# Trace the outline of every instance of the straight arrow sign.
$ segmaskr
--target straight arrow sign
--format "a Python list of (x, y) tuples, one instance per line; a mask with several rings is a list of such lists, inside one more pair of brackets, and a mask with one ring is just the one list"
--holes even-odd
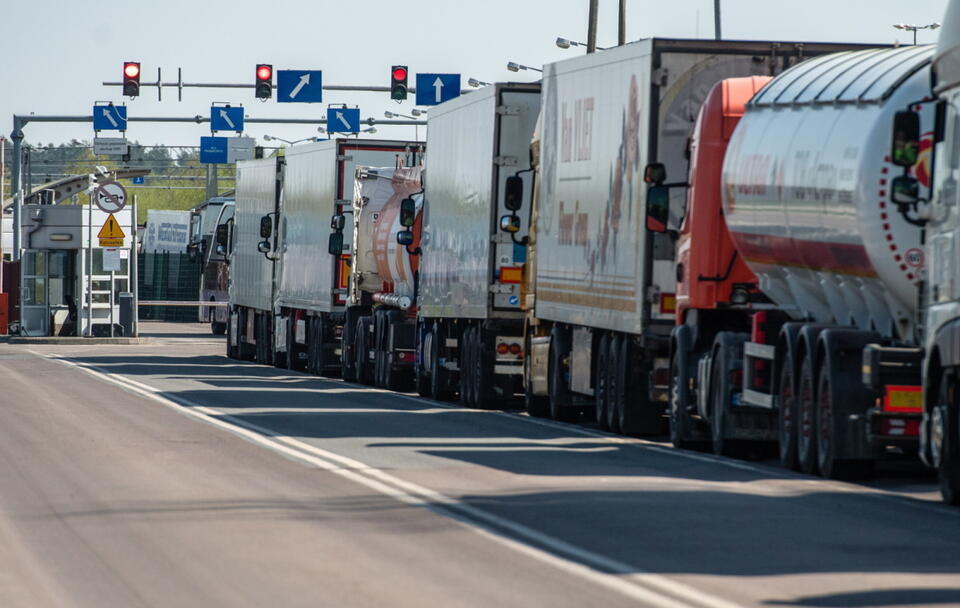
[(429, 106), (443, 103), (460, 95), (461, 85), (461, 74), (417, 73), (416, 78), (416, 104)]

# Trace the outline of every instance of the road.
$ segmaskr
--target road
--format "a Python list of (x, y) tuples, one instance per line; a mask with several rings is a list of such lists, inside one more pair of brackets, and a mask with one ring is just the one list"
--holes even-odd
[(960, 606), (960, 511), (938, 504), (931, 478), (893, 472), (869, 484), (838, 483), (790, 473), (773, 466), (675, 450), (661, 443), (618, 437), (580, 426), (531, 419), (519, 413), (477, 411), (223, 358), (223, 340), (204, 335), (196, 325), (144, 324), (155, 340), (146, 345), (0, 345), (0, 412), (0, 606), (642, 606), (730, 608), (736, 606)]

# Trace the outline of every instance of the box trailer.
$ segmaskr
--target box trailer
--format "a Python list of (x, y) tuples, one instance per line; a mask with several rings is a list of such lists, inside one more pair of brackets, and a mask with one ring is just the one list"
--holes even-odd
[[(522, 369), (523, 314), (520, 308), (520, 281), (526, 250), (518, 233), (526, 233), (530, 207), (529, 186), (532, 182), (529, 160), (529, 146), (540, 105), (540, 84), (497, 83), (432, 108), (428, 120), (428, 154), (426, 163), (421, 266), (419, 275), (418, 348), (417, 381), (423, 393), (446, 399), (457, 391), (465, 404), (482, 408), (510, 400), (520, 387)], [(517, 180), (527, 184), (527, 197), (508, 199), (507, 182)], [(499, 230), (503, 217), (516, 218), (513, 233)]]

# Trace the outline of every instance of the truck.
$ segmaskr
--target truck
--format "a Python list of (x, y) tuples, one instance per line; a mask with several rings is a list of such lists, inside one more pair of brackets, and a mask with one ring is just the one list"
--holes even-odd
[[(508, 403), (521, 388), (522, 373), (523, 313), (520, 307), (520, 284), (525, 254), (524, 240), (517, 235), (526, 232), (530, 208), (529, 186), (533, 181), (529, 161), (529, 147), (540, 106), (540, 84), (497, 83), (431, 108), (428, 120), (428, 155), (425, 172), (420, 266), (418, 288), (416, 381), (419, 393), (446, 400), (457, 393), (464, 404), (471, 407), (496, 407)], [(513, 197), (516, 187), (509, 184), (527, 185), (526, 196)], [(499, 229), (503, 220), (510, 232)]]
[[(677, 240), (677, 320), (670, 336), (671, 385), (669, 415), (671, 440), (677, 447), (711, 447), (716, 454), (741, 455), (775, 443), (783, 466), (832, 478), (864, 476), (878, 460), (916, 456), (921, 408), (918, 289), (925, 263), (918, 219), (896, 212), (887, 197), (898, 162), (891, 156), (890, 120), (896, 112), (928, 97), (932, 46), (847, 51), (810, 59), (772, 79), (732, 78), (714, 85), (701, 109), (691, 142), (688, 182), (665, 185), (667, 171), (661, 162), (647, 165), (647, 227), (667, 235), (665, 223), (671, 192), (688, 194)], [(929, 185), (929, 154), (911, 160), (908, 171)], [(932, 129), (933, 113), (925, 110), (922, 123)]]
[[(272, 191), (259, 182), (253, 184), (256, 204), (251, 204), (244, 182), (238, 181), (236, 218), (237, 232), (245, 242), (234, 242), (234, 256), (242, 246), (245, 255), (260, 256), (256, 268), (272, 267), (272, 274), (264, 270), (251, 277), (254, 281), (249, 288), (257, 293), (255, 315), (263, 319), (259, 340), (264, 341), (258, 361), (292, 369), (330, 376), (340, 375), (342, 370), (341, 339), (347, 319), (346, 302), (350, 260), (349, 241), (342, 239), (339, 255), (329, 255), (330, 234), (341, 233), (343, 225), (333, 226), (331, 216), (340, 216), (352, 205), (355, 169), (359, 166), (384, 166), (408, 159), (420, 145), (414, 142), (338, 138), (290, 147), (278, 164), (277, 191)], [(241, 226), (241, 205), (247, 205), (255, 214)]]
[(274, 309), (279, 279), (279, 258), (268, 253), (277, 249), (277, 232), (274, 228), (281, 209), (285, 159), (281, 156), (242, 161), (237, 162), (234, 219), (216, 230), (216, 244), (227, 252), (230, 268), (228, 284), (229, 307), (226, 354), (233, 359), (252, 360), (264, 364), (274, 364), (276, 359), (273, 347)]
[(655, 158), (673, 175), (686, 171), (688, 139), (702, 101), (715, 83), (732, 76), (771, 76), (818, 55), (867, 46), (821, 43), (713, 41), (653, 38), (544, 66), (541, 117), (532, 148), (537, 161), (536, 198), (527, 241), (529, 252), (523, 278), (522, 302), (525, 318), (523, 377), (526, 406), (531, 415), (572, 421), (584, 412), (602, 428), (629, 434), (660, 434), (665, 427), (670, 378), (669, 359), (670, 335), (676, 320), (676, 267), (674, 238), (681, 204), (678, 197), (663, 218), (663, 231), (647, 223), (644, 169)]
[[(393, 390), (409, 389), (413, 385), (416, 359), (416, 291), (419, 268), (418, 248), (422, 221), (422, 195), (421, 166), (357, 167), (352, 207), (352, 238), (346, 254), (351, 259), (344, 325), (352, 330), (341, 332), (342, 378)], [(334, 234), (331, 238), (330, 254), (342, 254), (341, 238)], [(410, 238), (401, 245), (395, 237), (399, 232)], [(346, 218), (334, 216), (334, 225), (344, 224)]]
[[(201, 281), (198, 301), (228, 303), (228, 287), (229, 265), (225, 247), (215, 242), (217, 231), (230, 230), (234, 212), (234, 199), (230, 197), (212, 197), (190, 211), (190, 241), (187, 247), (187, 252), (192, 258), (201, 260)], [(210, 324), (213, 335), (223, 335), (226, 330), (228, 318), (228, 309), (224, 306), (201, 306), (199, 312), (199, 322)]]
[[(919, 210), (926, 237), (927, 272), (921, 291), (923, 331), (922, 338), (923, 413), (920, 428), (920, 456), (925, 463), (937, 470), (942, 498), (947, 504), (960, 505), (960, 356), (960, 269), (957, 258), (960, 234), (957, 206), (958, 180), (960, 176), (960, 121), (956, 105), (960, 97), (960, 1), (950, 0), (933, 59), (933, 74), (930, 104), (905, 105), (894, 118), (891, 138), (898, 144), (893, 152), (909, 160), (916, 153), (932, 152), (933, 186), (929, 200), (924, 200), (922, 186), (924, 177), (906, 168), (893, 181), (890, 202), (898, 211), (916, 219)], [(919, 127), (925, 106), (934, 105), (936, 119), (931, 148), (924, 145), (927, 140), (925, 129)]]

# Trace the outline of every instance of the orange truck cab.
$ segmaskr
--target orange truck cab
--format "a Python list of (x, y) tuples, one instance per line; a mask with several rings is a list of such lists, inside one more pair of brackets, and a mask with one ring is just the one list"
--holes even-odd
[(703, 103), (690, 143), (690, 176), (687, 206), (677, 243), (677, 324), (684, 324), (688, 311), (717, 309), (731, 302), (735, 291), (755, 289), (757, 279), (738, 254), (723, 217), (721, 182), (724, 154), (736, 126), (743, 114), (745, 105), (770, 78), (754, 76), (723, 80), (713, 88)]

